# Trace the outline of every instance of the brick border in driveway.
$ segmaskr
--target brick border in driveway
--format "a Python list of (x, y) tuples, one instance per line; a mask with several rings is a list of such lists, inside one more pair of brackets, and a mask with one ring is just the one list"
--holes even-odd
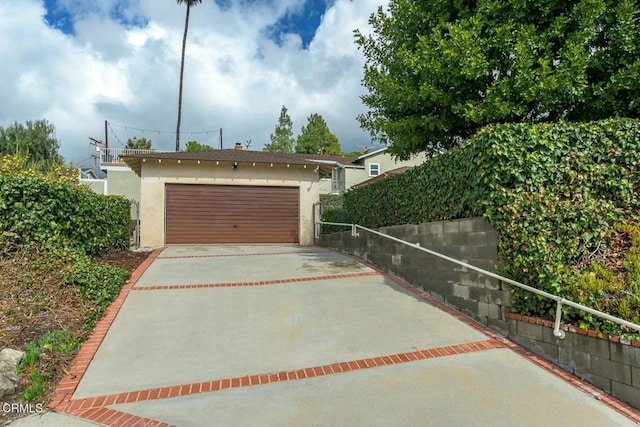
[[(103, 318), (95, 326), (90, 337), (85, 341), (77, 355), (69, 372), (58, 384), (48, 407), (56, 412), (67, 413), (73, 393), (81, 380), (124, 302), (129, 292), (145, 271), (165, 248), (159, 248), (151, 253), (132, 274), (129, 280), (122, 288), (118, 296), (107, 309)], [(108, 416), (103, 418), (104, 412), (100, 414), (101, 422), (93, 418), (81, 417), (110, 425), (132, 425), (137, 422), (143, 425), (162, 427), (168, 424), (135, 416), (117, 416), (116, 411), (109, 410)], [(121, 413), (119, 415), (129, 415)]]
[[(640, 412), (617, 399), (612, 397), (530, 352), (400, 279), (382, 271), (377, 267), (359, 258), (341, 253), (374, 270), (366, 273), (353, 273), (271, 281), (225, 284), (134, 287), (137, 281), (155, 259), (159, 257), (164, 248), (154, 251), (139, 267), (95, 327), (92, 335), (81, 348), (68, 375), (64, 377), (58, 385), (49, 406), (54, 411), (64, 413), (109, 426), (144, 425), (161, 427), (170, 425), (159, 421), (143, 418), (106, 407), (110, 405), (168, 398), (271, 383), (300, 380), (315, 377), (434, 358), (449, 357), (461, 354), (498, 348), (508, 348), (619, 412), (633, 421), (640, 422)], [(364, 276), (382, 275), (420, 299), (441, 310), (487, 336), (487, 340), (451, 346), (425, 349), (364, 359), (347, 361), (300, 369), (247, 376), (217, 379), (189, 384), (185, 384), (72, 400), (73, 394), (130, 291), (180, 289), (201, 287), (254, 286)], [(163, 258), (191, 258), (194, 256), (172, 256)], [(244, 255), (272, 255), (267, 254), (239, 254)]]

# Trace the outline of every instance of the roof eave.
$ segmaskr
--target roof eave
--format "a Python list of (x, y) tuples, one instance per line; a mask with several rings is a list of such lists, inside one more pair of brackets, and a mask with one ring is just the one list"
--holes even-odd
[(357, 158), (356, 161), (372, 156), (385, 151), (389, 148), (388, 147), (384, 147), (362, 155)]

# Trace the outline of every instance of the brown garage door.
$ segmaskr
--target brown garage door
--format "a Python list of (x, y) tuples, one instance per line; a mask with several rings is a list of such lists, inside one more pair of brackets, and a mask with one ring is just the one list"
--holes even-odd
[(291, 187), (272, 187), (172, 184), (166, 184), (165, 240), (167, 244), (238, 243), (298, 243), (299, 203), (299, 189)]

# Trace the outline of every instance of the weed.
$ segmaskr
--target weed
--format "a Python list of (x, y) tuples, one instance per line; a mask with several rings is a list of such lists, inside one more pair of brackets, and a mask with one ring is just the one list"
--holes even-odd
[(43, 396), (44, 392), (44, 385), (46, 378), (41, 375), (39, 371), (35, 370), (28, 375), (28, 377), (31, 382), (32, 383), (26, 386), (22, 393), (24, 400), (28, 402), (38, 397)]
[(34, 342), (30, 342), (25, 345), (26, 350), (25, 354), (19, 365), (16, 367), (17, 373), (21, 373), (26, 369), (34, 366), (38, 359), (40, 354), (40, 347)]
[(76, 350), (80, 344), (79, 339), (70, 335), (67, 330), (57, 330), (55, 331), (49, 331), (37, 342), (40, 348), (63, 353), (70, 353)]

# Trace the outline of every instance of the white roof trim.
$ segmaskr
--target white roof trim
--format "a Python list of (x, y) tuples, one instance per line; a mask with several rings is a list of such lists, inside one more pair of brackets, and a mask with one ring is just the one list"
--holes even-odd
[(332, 160), (310, 159), (304, 159), (310, 162), (314, 162), (316, 163), (332, 165), (343, 168), (358, 168), (356, 169), (364, 168), (364, 166), (352, 164), (353, 163), (343, 163), (336, 161)]
[(319, 163), (326, 164), (338, 164), (339, 162), (331, 160), (312, 159), (304, 159), (307, 161)]
[(358, 157), (356, 161), (359, 160), (375, 155), (385, 151), (389, 148), (388, 147), (384, 147), (377, 150), (364, 154), (359, 157)]

